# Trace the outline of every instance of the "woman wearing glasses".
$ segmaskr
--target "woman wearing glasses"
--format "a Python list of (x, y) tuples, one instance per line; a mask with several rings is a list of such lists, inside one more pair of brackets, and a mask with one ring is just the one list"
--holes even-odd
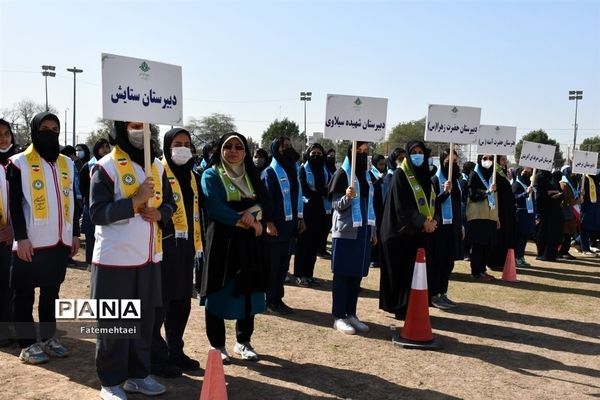
[(500, 222), (498, 216), (498, 199), (496, 193), (496, 186), (493, 182), (493, 155), (479, 155), (477, 163), (468, 180), (468, 199), (466, 212), (469, 236), (472, 247), (471, 252), (471, 273), (474, 279), (484, 281), (490, 281), (496, 279), (486, 272), (486, 267), (489, 263), (489, 258), (497, 236), (497, 231), (500, 227)]
[(265, 294), (268, 280), (265, 262), (263, 242), (260, 237), (263, 233), (263, 214), (268, 198), (257, 172), (245, 137), (238, 133), (228, 133), (221, 138), (216, 151), (202, 176), (202, 188), (206, 198), (205, 204), (209, 217), (206, 242), (206, 261), (204, 267), (200, 294), (204, 301), (207, 336), (212, 347), (218, 349), (224, 362), (229, 362), (230, 358), (225, 346), (225, 319), (236, 320), (236, 334), (237, 342), (233, 350), (243, 359), (255, 361), (258, 357), (250, 343), (254, 327), (254, 315), (266, 309)]

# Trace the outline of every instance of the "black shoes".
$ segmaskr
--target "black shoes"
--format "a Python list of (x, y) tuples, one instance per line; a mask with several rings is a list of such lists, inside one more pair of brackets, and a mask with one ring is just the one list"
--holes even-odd
[(170, 362), (179, 368), (183, 371), (195, 371), (200, 369), (200, 363), (196, 360), (192, 359), (185, 354), (181, 354), (181, 355), (170, 358)]

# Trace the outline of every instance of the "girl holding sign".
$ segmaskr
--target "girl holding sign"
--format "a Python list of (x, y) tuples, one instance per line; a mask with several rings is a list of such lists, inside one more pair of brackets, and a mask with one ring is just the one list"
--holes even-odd
[(373, 202), (374, 192), (367, 166), (368, 142), (356, 142), (355, 183), (350, 186), (352, 147), (348, 149), (347, 155), (341, 167), (334, 175), (329, 187), (329, 197), (333, 207), (332, 230), (333, 243), (332, 248), (332, 269), (333, 273), (332, 296), (332, 311), (334, 318), (334, 329), (346, 334), (353, 334), (357, 332), (367, 332), (370, 328), (357, 318), (357, 304), (361, 281), (363, 277), (367, 276), (369, 269), (371, 246), (376, 244), (375, 214)]
[[(382, 259), (380, 285), (380, 297), (379, 308), (394, 313), (397, 319), (405, 320), (417, 252), (418, 248), (425, 248), (427, 256), (431, 254), (434, 234), (438, 228), (439, 218), (435, 211), (436, 196), (431, 180), (426, 146), (422, 141), (412, 141), (407, 144), (406, 149), (407, 156), (393, 175), (385, 203), (381, 229), (381, 241)], [(428, 265), (433, 261), (430, 256), (427, 261)]]
[(524, 267), (531, 266), (525, 260), (525, 249), (528, 239), (535, 231), (535, 194), (531, 183), (532, 169), (527, 167), (517, 169), (512, 187), (516, 205), (516, 230), (515, 251), (516, 265), (520, 267)]
[[(96, 225), (96, 238), (92, 260), (91, 279), (91, 297), (95, 299), (140, 299), (141, 317), (135, 320), (140, 338), (118, 337), (100, 334), (97, 339), (96, 354), (96, 368), (102, 387), (100, 394), (103, 399), (126, 399), (124, 391), (155, 395), (162, 394), (167, 390), (151, 376), (151, 343), (156, 307), (161, 306), (161, 290), (162, 230), (177, 208), (162, 164), (151, 151), (151, 177), (146, 178), (144, 170), (144, 125), (140, 122), (128, 122), (116, 121), (111, 137), (117, 144), (110, 153), (98, 161), (91, 178), (90, 201), (90, 221)], [(98, 327), (114, 326), (115, 320), (98, 319)], [(117, 320), (122, 324), (126, 324), (124, 320)], [(119, 386), (125, 381), (124, 387)]]
[(441, 166), (432, 178), (433, 187), (437, 196), (436, 203), (436, 213), (442, 217), (442, 222), (435, 236), (433, 262), (429, 263), (427, 268), (428, 280), (428, 289), (432, 305), (437, 308), (444, 310), (457, 307), (455, 303), (447, 297), (448, 286), (455, 260), (463, 260), (463, 243), (464, 233), (461, 201), (462, 197), (460, 182), (461, 177), (458, 165), (458, 154), (454, 151), (452, 170), (452, 182), (448, 181), (449, 171), (449, 159), (450, 149), (445, 149), (440, 156)]
[(477, 164), (469, 179), (468, 186), (469, 195), (466, 212), (470, 242), (472, 244), (470, 265), (472, 278), (486, 282), (496, 279), (486, 272), (486, 267), (489, 263), (491, 251), (497, 238), (497, 230), (501, 227), (498, 215), (498, 198), (496, 192), (496, 186), (493, 182), (493, 155), (479, 155)]

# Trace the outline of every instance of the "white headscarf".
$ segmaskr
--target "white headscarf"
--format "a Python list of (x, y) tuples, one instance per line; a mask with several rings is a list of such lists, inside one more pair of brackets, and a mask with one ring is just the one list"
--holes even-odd
[(224, 155), (224, 146), (233, 139), (238, 139), (240, 143), (244, 144), (240, 137), (236, 135), (232, 135), (226, 139), (221, 148), (221, 160), (226, 174), (232, 182), (240, 191), (242, 198), (253, 198), (253, 192), (249, 187), (246, 180), (246, 175), (244, 159), (247, 151), (247, 149), (243, 150), (243, 155), (241, 161), (235, 164), (228, 162)]

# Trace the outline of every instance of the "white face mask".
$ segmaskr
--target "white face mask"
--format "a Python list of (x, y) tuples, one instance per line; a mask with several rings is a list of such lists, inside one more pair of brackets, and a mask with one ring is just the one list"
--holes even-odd
[(191, 149), (190, 149), (186, 147), (173, 147), (171, 150), (171, 158), (174, 164), (180, 166), (185, 164), (190, 160), (192, 156)]
[(490, 160), (484, 160), (486, 161), (482, 161), (482, 167), (488, 169), (493, 165), (493, 162)]
[(85, 152), (82, 150), (78, 150), (77, 152), (76, 150), (76, 154), (77, 158), (82, 159), (85, 157)]
[(128, 133), (128, 139), (132, 146), (138, 149), (143, 149), (144, 137), (144, 131), (142, 130), (129, 130)]

